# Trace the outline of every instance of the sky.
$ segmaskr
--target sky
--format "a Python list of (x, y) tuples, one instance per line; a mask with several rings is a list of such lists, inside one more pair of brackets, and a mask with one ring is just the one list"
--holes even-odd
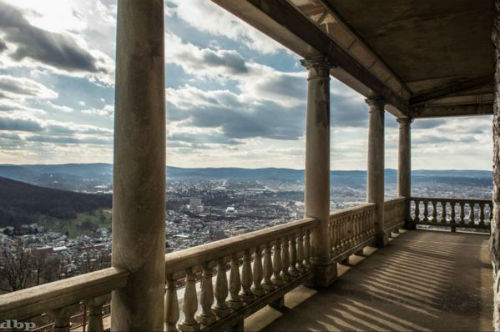
[[(306, 71), (300, 64), (300, 58), (269, 38), (207, 0), (165, 0), (165, 13), (167, 140), (167, 164), (182, 167), (280, 167), (300, 169), (304, 167), (304, 132), (306, 101)], [(116, 0), (0, 0), (0, 163), (33, 164), (112, 162), (116, 20)], [(491, 116), (417, 120), (412, 125), (412, 169), (491, 169), (492, 157)], [(367, 107), (362, 96), (333, 78), (331, 84), (331, 169), (366, 169), (367, 141)], [(398, 127), (394, 117), (386, 111), (386, 168), (397, 168)]]

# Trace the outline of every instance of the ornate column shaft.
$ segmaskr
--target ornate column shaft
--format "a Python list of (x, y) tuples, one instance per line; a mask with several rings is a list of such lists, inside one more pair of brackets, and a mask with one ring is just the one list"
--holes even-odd
[(399, 138), (398, 161), (398, 184), (397, 188), (398, 196), (407, 198), (406, 211), (405, 210), (406, 220), (405, 224), (407, 229), (414, 229), (414, 225), (409, 224), (410, 218), (409, 199), (411, 195), (411, 124), (412, 120), (408, 118), (398, 118), (399, 128)]
[(314, 274), (314, 285), (319, 286), (328, 286), (337, 277), (336, 264), (331, 263), (330, 254), (330, 246), (328, 233), (330, 197), (330, 71), (331, 65), (324, 57), (305, 59), (301, 63), (308, 69), (307, 103), (306, 138), (305, 192), (305, 216), (319, 219), (319, 225), (312, 234), (312, 259)]
[(165, 265), (164, 261), (165, 241), (165, 154), (166, 137), (165, 133), (164, 12), (162, 0), (124, 0), (118, 1), (115, 124), (113, 215), (112, 226), (113, 233), (112, 266), (130, 271), (127, 286), (112, 293), (111, 331), (162, 331), (164, 322)]
[(367, 201), (376, 204), (375, 221), (376, 241), (376, 245), (380, 248), (384, 247), (388, 241), (388, 237), (384, 230), (384, 161), (385, 157), (384, 152), (384, 100), (380, 98), (371, 98), (366, 100), (369, 107), (369, 121), (368, 144), (368, 157), (367, 180)]

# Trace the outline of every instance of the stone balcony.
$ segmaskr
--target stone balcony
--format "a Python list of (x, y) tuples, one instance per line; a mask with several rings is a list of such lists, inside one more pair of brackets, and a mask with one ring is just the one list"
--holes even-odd
[[(249, 330), (292, 331), (325, 330), (491, 330), (491, 269), (487, 251), (488, 233), (483, 230), (490, 225), (491, 214), (488, 201), (415, 198), (408, 200), (399, 198), (384, 202), (384, 229), (390, 236), (389, 244), (383, 249), (375, 249), (374, 204), (367, 204), (331, 213), (329, 224), (330, 251), (336, 265), (337, 277), (333, 284), (325, 288), (314, 287), (311, 235), (318, 223), (313, 219), (301, 220), (165, 255), (165, 318), (164, 329), (168, 331)], [(42, 314), (52, 318), (52, 322), (37, 331), (46, 330), (62, 331), (73, 330), (100, 331), (110, 328), (110, 319), (103, 311), (113, 291), (126, 286), (130, 277), (126, 271), (111, 268), (92, 273), (0, 296), (0, 320), (39, 322)], [(408, 220), (420, 227), (431, 227), (430, 231), (408, 229)], [(411, 201), (414, 207), (411, 216), (404, 216)], [(439, 201), (445, 208), (440, 210), (435, 202)], [(83, 320), (74, 318), (77, 313), (84, 316)], [(457, 201), (451, 210), (449, 203)]]

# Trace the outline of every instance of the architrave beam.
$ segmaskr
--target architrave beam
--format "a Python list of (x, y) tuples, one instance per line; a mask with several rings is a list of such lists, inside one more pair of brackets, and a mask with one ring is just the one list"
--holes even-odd
[(470, 79), (462, 80), (456, 82), (452, 84), (448, 84), (440, 87), (434, 88), (433, 89), (410, 98), (410, 105), (413, 106), (428, 102), (429, 101), (445, 97), (451, 94), (460, 92), (484, 86), (490, 84), (493, 86), (493, 75), (489, 75), (487, 76), (483, 76)]
[(421, 107), (417, 107), (412, 110), (412, 117), (417, 119), (422, 118), (449, 117), (465, 116), (488, 115), (493, 114), (493, 102), (481, 104), (457, 105), (435, 106)]

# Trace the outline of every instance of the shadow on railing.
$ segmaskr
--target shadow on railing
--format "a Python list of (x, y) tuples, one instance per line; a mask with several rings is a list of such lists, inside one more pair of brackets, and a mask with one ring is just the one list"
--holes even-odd
[[(281, 306), (285, 294), (312, 278), (310, 259), (312, 254), (311, 234), (319, 221), (310, 218), (284, 224), (168, 254), (165, 257), (166, 289), (165, 304), (165, 320), (167, 331), (221, 330), (241, 327), (244, 319), (267, 305)], [(109, 311), (110, 292), (126, 285), (128, 272), (110, 268), (0, 296), (0, 321), (30, 319), (37, 322), (37, 328), (32, 329), (40, 332), (49, 329), (56, 331), (67, 331), (78, 327), (90, 331), (103, 331), (103, 319)], [(375, 232), (374, 228), (375, 204), (364, 204), (360, 206), (333, 212), (330, 217), (329, 230), (332, 257), (338, 263), (373, 243)], [(385, 203), (387, 231), (395, 230), (403, 224), (406, 200), (399, 198)]]
[(449, 227), (453, 233), (457, 228), (483, 230), (489, 230), (492, 216), (493, 205), (491, 200), (473, 199), (459, 199), (439, 198), (417, 197), (410, 198), (410, 220), (416, 225), (421, 225), (437, 227)]
[[(166, 319), (167, 331), (221, 330), (241, 326), (244, 318), (252, 314), (268, 304), (279, 303), (284, 294), (306, 281), (311, 275), (309, 259), (311, 255), (311, 233), (317, 222), (313, 219), (305, 219), (300, 221), (280, 225), (231, 238), (172, 253), (166, 255), (167, 292), (166, 297)], [(199, 293), (196, 286), (198, 280), (201, 280)], [(180, 285), (185, 285), (184, 289), (178, 290)], [(182, 306), (178, 299), (181, 296)], [(212, 281), (214, 274), (216, 281)]]

